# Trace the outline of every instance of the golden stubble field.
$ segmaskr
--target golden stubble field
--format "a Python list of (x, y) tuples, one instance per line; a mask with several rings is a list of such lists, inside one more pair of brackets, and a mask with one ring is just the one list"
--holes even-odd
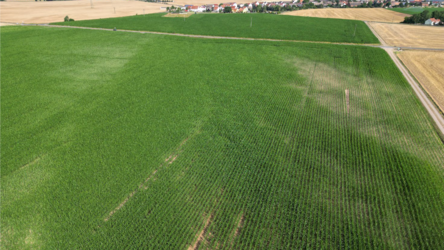
[(391, 46), (406, 47), (431, 48), (444, 49), (444, 27), (438, 27), (419, 25), (395, 24), (381, 23), (373, 22), (369, 22), (369, 24), (379, 35), (383, 39), (386, 44)]
[(302, 16), (313, 17), (326, 18), (347, 19), (367, 21), (388, 22), (393, 22), (398, 23), (404, 20), (404, 17), (411, 15), (409, 15), (388, 10), (381, 8), (364, 8), (360, 9), (356, 8), (330, 8), (326, 9), (311, 9), (288, 12), (283, 13), (283, 15)]
[(412, 50), (408, 50), (397, 53), (397, 55), (409, 70), (419, 82), (438, 106), (443, 113), (444, 111), (444, 51), (437, 51)]
[(139, 1), (111, 0), (93, 0), (91, 5), (91, 0), (78, 0), (76, 1), (54, 1), (46, 2), (24, 1), (12, 1), (0, 2), (0, 22), (5, 23), (40, 23), (61, 22), (66, 15), (76, 20), (82, 20), (104, 18), (128, 16), (137, 14), (162, 12), (166, 11), (160, 7), (167, 7), (172, 4), (150, 3)]

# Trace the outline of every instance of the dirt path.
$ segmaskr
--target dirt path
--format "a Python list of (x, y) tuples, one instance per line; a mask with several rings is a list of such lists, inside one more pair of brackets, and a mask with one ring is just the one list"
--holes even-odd
[(365, 21), (365, 23), (369, 28), (372, 32), (378, 39), (382, 45), (383, 46), (387, 46), (387, 45), (384, 40), (383, 40), (381, 36), (379, 36), (379, 35), (368, 22), (369, 21)]
[[(191, 37), (195, 38), (216, 39), (242, 40), (257, 41), (262, 41), (285, 42), (309, 43), (325, 44), (346, 45), (372, 46), (375, 47), (379, 46), (376, 44), (365, 44), (351, 43), (329, 42), (315, 41), (293, 40), (271, 39), (261, 38), (257, 38), (235, 37), (217, 36), (203, 35), (183, 34), (179, 33), (169, 33), (165, 32), (147, 31), (124, 30), (116, 28), (118, 32), (126, 32), (146, 34), (150, 34), (169, 35), (174, 36)], [(72, 28), (81, 29), (96, 30), (109, 31), (113, 31), (113, 29), (99, 28), (84, 27), (74, 26), (52, 25), (48, 24), (23, 24), (28, 26), (35, 25), (48, 27), (63, 28)]]
[(394, 55), (393, 49), (385, 48), (384, 48), (400, 70), (412, 87), (416, 94), (435, 122), (436, 126), (440, 131), (442, 136), (443, 134), (444, 136), (444, 118), (434, 104), (434, 103), (431, 102), (427, 96), (412, 77), (408, 71), (404, 66), (399, 60), (395, 54)]
[[(442, 115), (432, 101), (428, 97), (420, 87), (414, 78), (410, 74), (409, 72), (400, 61), (396, 55), (394, 54), (393, 47), (387, 45), (383, 39), (379, 35), (368, 22), (365, 22), (370, 29), (377, 38), (381, 42), (382, 46), (376, 46), (385, 50), (389, 55), (402, 73), (413, 89), (423, 105), (427, 110), (430, 115), (433, 119), (435, 123), (438, 130), (440, 131), (441, 135), (444, 135), (444, 119)], [(429, 50), (441, 50), (443, 49), (427, 49)], [(428, 48), (417, 48), (420, 49), (426, 49)]]

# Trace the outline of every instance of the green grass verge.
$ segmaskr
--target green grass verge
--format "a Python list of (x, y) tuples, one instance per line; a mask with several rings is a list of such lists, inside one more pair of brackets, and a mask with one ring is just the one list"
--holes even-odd
[(406, 8), (394, 8), (390, 9), (390, 10), (402, 13), (413, 15), (413, 14), (417, 14), (421, 13), (425, 10), (427, 10), (431, 12), (436, 11), (443, 11), (444, 9), (444, 8), (431, 8), (413, 7), (410, 7)]
[[(433, 129), (427, 114), (409, 85), (386, 53), (379, 48), (279, 42), (201, 39), (120, 32), (18, 26), (2, 28), (1, 143), (2, 174), (1, 179), (1, 249), (184, 249), (196, 244), (202, 248), (219, 249), (337, 249), (439, 249), (444, 243), (444, 172), (444, 146)], [(349, 90), (349, 110), (345, 90)], [(197, 241), (202, 232), (203, 240)]]
[(113, 28), (130, 30), (149, 31), (202, 35), (256, 38), (312, 41), (334, 42), (357, 43), (379, 43), (378, 39), (376, 38), (364, 22), (360, 21), (335, 19), (328, 19), (305, 17), (299, 17), (263, 14), (203, 14), (193, 15), (188, 18), (171, 18), (163, 17), (164, 13), (133, 16), (126, 17), (69, 22), (53, 23), (60, 25), (107, 28), (111, 29)]

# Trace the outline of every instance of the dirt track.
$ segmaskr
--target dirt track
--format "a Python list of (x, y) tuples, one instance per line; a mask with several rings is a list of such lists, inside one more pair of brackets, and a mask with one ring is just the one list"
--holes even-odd
[(405, 14), (392, 11), (381, 8), (364, 8), (360, 9), (354, 8), (330, 8), (326, 9), (311, 9), (288, 12), (283, 13), (283, 15), (302, 16), (312, 17), (327, 18), (347, 19), (367, 21), (390, 22), (394, 22), (398, 23), (404, 20), (405, 17), (410, 15)]
[(385, 49), (402, 73), (407, 80), (410, 84), (423, 105), (427, 110), (435, 122), (436, 126), (440, 131), (442, 136), (443, 134), (444, 136), (444, 119), (442, 115), (436, 107), (429, 99), (427, 96), (416, 82), (410, 75), (408, 71), (402, 64), (396, 56), (393, 51), (393, 49), (389, 49), (387, 48)]
[(137, 14), (163, 12), (166, 10), (160, 8), (170, 6), (170, 5), (159, 3), (150, 3), (139, 1), (111, 0), (93, 0), (91, 5), (91, 0), (80, 0), (74, 1), (27, 2), (0, 2), (0, 22), (5, 23), (42, 23), (61, 22), (66, 15), (76, 20), (82, 20), (103, 18), (129, 16)]
[(398, 57), (415, 77), (433, 100), (438, 106), (444, 114), (444, 64), (441, 62), (444, 62), (444, 51), (435, 52), (418, 50), (415, 51), (411, 50), (403, 51), (397, 54)]

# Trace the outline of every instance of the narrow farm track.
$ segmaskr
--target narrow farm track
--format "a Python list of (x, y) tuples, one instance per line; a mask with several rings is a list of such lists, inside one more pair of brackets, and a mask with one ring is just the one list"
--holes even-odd
[(384, 48), (399, 69), (410, 84), (423, 105), (427, 110), (435, 122), (436, 126), (440, 130), (441, 134), (444, 134), (444, 118), (434, 104), (430, 100), (424, 92), (419, 86), (418, 84), (413, 78), (408, 71), (393, 52), (393, 49), (388, 48)]
[[(325, 42), (315, 41), (293, 40), (274, 39), (258, 38), (234, 37), (220, 36), (198, 35), (187, 34), (175, 33), (160, 32), (150, 31), (146, 31), (124, 30), (118, 29), (115, 31), (124, 32), (136, 33), (147, 34), (151, 34), (168, 35), (173, 36), (190, 37), (194, 38), (215, 39), (221, 39), (238, 40), (261, 41), (284, 42), (310, 43), (324, 44), (345, 45), (359, 45), (374, 46), (378, 46), (375, 44), (369, 44), (347, 43)], [(78, 26), (74, 26), (52, 25), (46, 24), (44, 25), (38, 25), (40, 26), (60, 28), (70, 28), (81, 29), (96, 30), (109, 31), (113, 31), (113, 29), (100, 28), (82, 27)], [(26, 26), (34, 26), (32, 25), (23, 25)]]
[[(315, 41), (295, 40), (274, 39), (258, 38), (233, 37), (221, 36), (198, 35), (175, 33), (162, 32), (148, 31), (143, 31), (125, 30), (117, 29), (116, 31), (121, 32), (125, 32), (147, 34), (154, 34), (175, 36), (188, 37), (210, 39), (223, 39), (238, 40), (261, 41), (284, 42), (306, 43), (325, 44), (342, 45), (363, 46), (376, 47), (385, 49), (386, 48), (394, 48), (394, 47), (387, 45), (377, 33), (369, 26), (369, 27), (375, 35), (380, 41), (382, 45), (372, 44), (348, 43), (326, 42)], [(95, 30), (110, 31), (114, 31), (113, 29), (84, 27), (76, 26), (50, 25), (51, 24), (23, 24), (23, 26), (40, 26), (60, 28), (71, 28), (80, 29)], [(434, 48), (410, 47), (398, 47), (401, 49), (431, 50), (436, 51), (444, 51), (444, 49)]]
[[(196, 35), (160, 32), (146, 31), (118, 30), (120, 32), (126, 32), (148, 34), (155, 34), (188, 37), (210, 39), (227, 39), (240, 40), (263, 41), (285, 42), (312, 43), (324, 44), (347, 45), (368, 46), (381, 48), (387, 51), (387, 52), (408, 81), (436, 124), (441, 134), (444, 134), (444, 119), (433, 103), (431, 102), (409, 73), (395, 55), (394, 55), (392, 47), (387, 45), (383, 39), (375, 31), (367, 22), (365, 22), (371, 30), (381, 43), (383, 45), (364, 44), (342, 43), (321, 42), (292, 40), (268, 39), (251, 38), (231, 37)], [(95, 28), (71, 26), (51, 25), (46, 25), (44, 26), (59, 28), (70, 28), (81, 29), (96, 30), (113, 31), (113, 29)], [(444, 49), (415, 48), (409, 47), (399, 47), (402, 49), (424, 49), (429, 50), (444, 51)]]
[[(438, 109), (434, 104), (427, 96), (422, 89), (418, 84), (415, 79), (411, 76), (409, 72), (399, 60), (393, 51), (392, 47), (387, 45), (381, 37), (373, 28), (368, 22), (365, 22), (369, 28), (378, 39), (381, 42), (382, 46), (377, 46), (384, 49), (389, 55), (402, 73), (413, 89), (423, 105), (427, 110), (430, 115), (433, 119), (442, 136), (444, 134), (444, 119)], [(443, 49), (413, 48), (405, 48), (408, 49), (435, 50), (439, 51)]]

